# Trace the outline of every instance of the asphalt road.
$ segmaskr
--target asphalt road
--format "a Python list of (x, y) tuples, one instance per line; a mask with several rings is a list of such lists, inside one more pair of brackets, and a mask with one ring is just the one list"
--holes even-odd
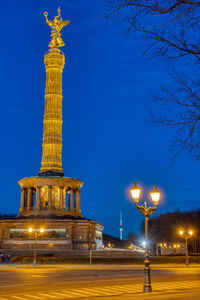
[(55, 267), (47, 266), (40, 267), (22, 266), (13, 266), (9, 265), (4, 267), (0, 265), (0, 300), (17, 300), (55, 299), (108, 299), (156, 299), (191, 299), (193, 300), (200, 299), (200, 266), (188, 266), (190, 267), (170, 265), (172, 266), (152, 266), (152, 280), (153, 294), (142, 294), (143, 278), (143, 266), (60, 266)]

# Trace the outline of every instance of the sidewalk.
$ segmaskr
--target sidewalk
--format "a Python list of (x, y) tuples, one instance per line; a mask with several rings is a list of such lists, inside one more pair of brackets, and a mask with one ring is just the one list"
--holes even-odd
[[(86, 264), (39, 264), (35, 267), (31, 264), (20, 264), (14, 263), (4, 264), (3, 262), (0, 266), (1, 269), (13, 268), (59, 268), (80, 269), (144, 269), (144, 265), (143, 264), (137, 265), (138, 264), (134, 265), (133, 264), (129, 265), (125, 264), (126, 265), (99, 264), (92, 265)], [(183, 268), (188, 269), (196, 268), (200, 268), (200, 264), (189, 264), (191, 265), (187, 266), (184, 264), (154, 264), (150, 266), (152, 270), (157, 269)]]

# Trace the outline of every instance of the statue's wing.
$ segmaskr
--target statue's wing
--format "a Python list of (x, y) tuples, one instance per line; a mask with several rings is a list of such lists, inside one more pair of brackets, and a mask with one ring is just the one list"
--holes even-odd
[(61, 21), (60, 23), (60, 27), (61, 29), (66, 26), (71, 22), (67, 20), (68, 21)]

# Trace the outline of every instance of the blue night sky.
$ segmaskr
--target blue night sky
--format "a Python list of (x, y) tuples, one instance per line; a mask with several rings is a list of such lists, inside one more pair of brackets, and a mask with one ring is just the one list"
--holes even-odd
[(117, 20), (105, 20), (106, 6), (104, 0), (70, 0), (66, 1), (44, 0), (9, 0), (1, 2), (1, 70), (0, 74), (1, 112), (0, 122), (1, 130), (1, 213), (18, 213), (20, 204), (20, 189), (17, 182), (22, 178), (37, 175), (40, 168), (42, 153), (42, 140), (45, 82), (44, 54), (50, 41), (50, 29), (45, 23), (44, 12), (48, 11), (50, 19), (57, 14), (58, 5), (61, 5), (63, 19), (71, 20), (70, 25), (62, 30), (62, 36), (66, 46), (62, 49), (65, 53), (66, 61), (63, 78), (63, 165), (65, 176), (81, 179), (84, 183), (81, 200), (82, 213), (85, 217), (93, 219), (103, 224), (107, 233), (119, 236), (119, 223), (120, 209), (123, 213), (124, 239), (129, 232), (138, 230), (143, 219), (128, 196), (128, 189), (134, 181), (140, 182), (146, 191), (150, 191), (155, 183), (164, 193), (157, 214), (178, 209), (191, 209), (199, 207), (200, 192), (199, 177), (199, 163), (194, 161), (187, 155), (179, 156), (172, 166), (171, 161), (170, 143), (173, 131), (158, 127), (151, 123), (151, 111), (155, 109), (151, 99), (151, 94), (159, 90), (164, 83), (171, 82), (168, 65), (160, 59), (151, 59), (147, 56), (141, 56), (147, 42), (139, 35), (124, 33), (126, 26)]

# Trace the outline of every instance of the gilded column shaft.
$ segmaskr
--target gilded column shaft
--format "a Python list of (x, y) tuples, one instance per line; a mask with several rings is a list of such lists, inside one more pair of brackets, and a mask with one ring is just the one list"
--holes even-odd
[(64, 53), (63, 55), (59, 49), (52, 48), (46, 55), (44, 59), (46, 70), (46, 78), (45, 101), (45, 105), (43, 127), (43, 145), (42, 164), (41, 168), (40, 173), (48, 172), (49, 171), (54, 172), (63, 173), (62, 164), (62, 72), (64, 67), (65, 61)]

